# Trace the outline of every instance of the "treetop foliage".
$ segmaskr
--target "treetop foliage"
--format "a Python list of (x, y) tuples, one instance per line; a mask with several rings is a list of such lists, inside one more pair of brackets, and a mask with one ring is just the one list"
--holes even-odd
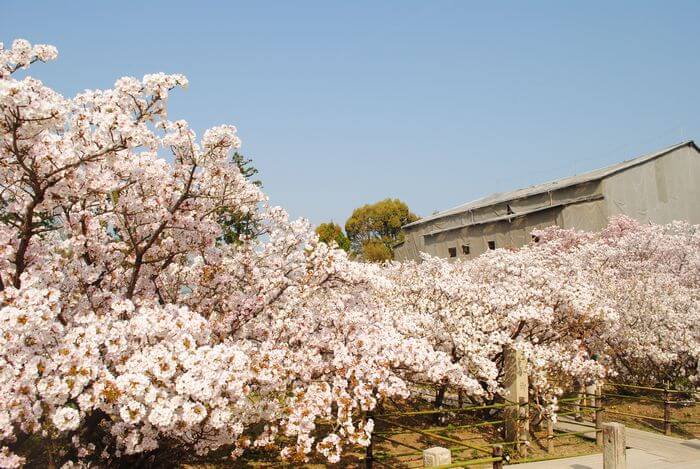
[(321, 223), (315, 230), (316, 233), (319, 237), (320, 241), (330, 244), (334, 241), (337, 246), (347, 252), (350, 250), (350, 241), (344, 233), (340, 226), (333, 222)]
[[(365, 205), (354, 210), (352, 214), (346, 222), (345, 229), (354, 251), (360, 253), (365, 260), (378, 261), (393, 258), (393, 247), (404, 240), (402, 227), (420, 218), (411, 212), (406, 204), (398, 199), (388, 198), (375, 203)], [(365, 255), (365, 245), (371, 242), (372, 244)], [(377, 243), (383, 244), (385, 248), (380, 248)]]
[[(229, 244), (236, 243), (240, 243), (242, 237), (250, 238), (259, 236), (261, 234), (261, 228), (255, 217), (253, 212), (249, 212), (236, 211), (228, 207), (222, 207), (219, 211), (219, 223), (222, 229), (221, 241)], [(232, 163), (236, 165), (242, 175), (256, 187), (262, 188), (262, 180), (252, 178), (259, 172), (252, 164), (252, 159), (246, 158), (238, 152), (234, 152), (232, 156)]]

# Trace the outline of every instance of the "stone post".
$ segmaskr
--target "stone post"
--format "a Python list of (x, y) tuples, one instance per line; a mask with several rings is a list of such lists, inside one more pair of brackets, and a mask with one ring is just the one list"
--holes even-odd
[(619, 423), (603, 423), (603, 437), (604, 441), (603, 448), (603, 469), (627, 469), (626, 458), (625, 426)]
[(523, 417), (521, 408), (527, 409), (528, 395), (528, 384), (527, 361), (521, 352), (511, 347), (504, 348), (504, 383), (506, 403), (512, 405), (505, 409), (504, 415), (505, 425), (505, 440), (509, 442), (516, 442), (518, 449), (523, 435), (527, 435), (527, 431), (529, 427), (528, 416)]
[(442, 447), (433, 447), (423, 451), (423, 464), (426, 468), (439, 466), (453, 463), (451, 462), (451, 453), (449, 449)]

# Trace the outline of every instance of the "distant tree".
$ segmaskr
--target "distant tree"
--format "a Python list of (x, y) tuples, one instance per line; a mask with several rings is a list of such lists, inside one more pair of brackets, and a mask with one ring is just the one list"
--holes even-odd
[[(365, 205), (354, 210), (350, 218), (346, 221), (345, 228), (347, 235), (350, 240), (353, 251), (366, 260), (374, 260), (379, 261), (393, 258), (393, 247), (404, 240), (403, 226), (420, 218), (412, 213), (404, 201), (389, 198), (372, 204)], [(384, 245), (379, 249), (378, 244)]]
[(368, 262), (382, 262), (393, 259), (393, 250), (385, 245), (382, 241), (376, 240), (371, 240), (364, 243), (362, 247), (362, 259)]
[(338, 246), (340, 248), (346, 251), (350, 251), (350, 241), (339, 225), (333, 222), (321, 223), (315, 230), (322, 242), (329, 244), (334, 241)]
[[(222, 227), (223, 233), (220, 240), (227, 244), (234, 244), (240, 242), (241, 236), (244, 236), (252, 238), (257, 237), (260, 233), (259, 227), (254, 212), (249, 212), (245, 213), (232, 211), (228, 206), (219, 211), (219, 222)], [(256, 179), (252, 180), (259, 171), (252, 164), (252, 159), (245, 158), (242, 154), (235, 152), (232, 156), (232, 163), (236, 165), (244, 177), (254, 185), (258, 187), (262, 187), (262, 181)]]

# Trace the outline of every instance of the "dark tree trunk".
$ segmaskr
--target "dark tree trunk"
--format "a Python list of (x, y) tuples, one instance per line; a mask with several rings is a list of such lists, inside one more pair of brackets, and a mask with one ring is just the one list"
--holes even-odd
[[(437, 410), (443, 406), (445, 394), (447, 389), (447, 385), (441, 385), (437, 390), (435, 399), (434, 406)], [(437, 424), (443, 423), (443, 414), (436, 414), (434, 419)]]

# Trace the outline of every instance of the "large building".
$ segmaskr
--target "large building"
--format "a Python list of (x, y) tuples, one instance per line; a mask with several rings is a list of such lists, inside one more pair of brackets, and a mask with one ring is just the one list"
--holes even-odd
[(621, 214), (632, 217), (642, 222), (667, 223), (674, 220), (684, 220), (694, 224), (700, 224), (700, 151), (693, 141), (687, 141), (660, 151), (590, 172), (506, 193), (498, 193), (427, 217), (405, 226), (405, 241), (394, 250), (397, 260), (419, 259), (421, 251), (436, 256), (456, 259), (475, 257), (489, 249), (520, 247), (531, 241), (532, 230), (554, 225), (565, 228), (593, 231), (603, 229), (610, 217)]

